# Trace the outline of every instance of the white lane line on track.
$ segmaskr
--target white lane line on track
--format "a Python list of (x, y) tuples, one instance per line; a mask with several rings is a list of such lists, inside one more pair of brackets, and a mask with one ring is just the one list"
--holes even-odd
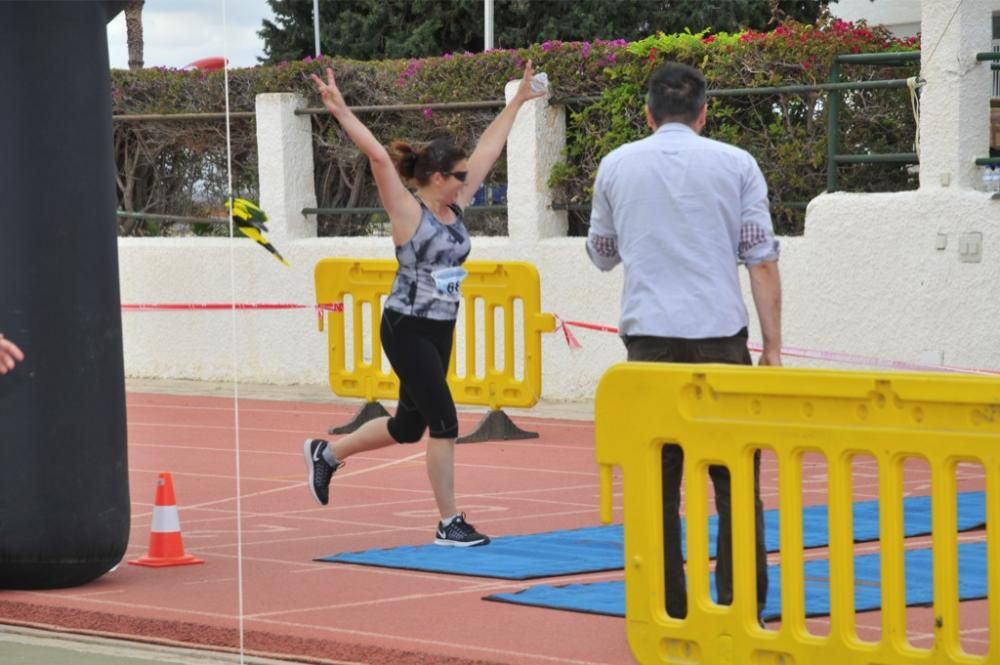
[[(438, 647), (457, 648), (483, 653), (493, 656), (514, 656), (525, 659), (524, 662), (535, 664), (539, 662), (562, 663), (569, 665), (620, 665), (620, 661), (616, 662), (584, 660), (539, 654), (535, 653), (493, 648), (453, 642), (412, 637), (401, 637), (397, 634), (377, 633), (377, 632), (312, 625), (271, 619), (255, 619), (255, 621), (265, 624), (296, 628), (304, 628), (310, 630), (373, 638), (378, 639), (380, 644), (397, 639), (401, 645), (397, 648), (406, 649), (407, 645), (418, 644)], [(603, 617), (611, 620), (624, 621), (613, 617)], [(623, 648), (627, 649), (624, 638), (622, 636)], [(408, 650), (414, 650), (411, 645)]]
[[(327, 604), (313, 607), (248, 614), (245, 617), (256, 619), (303, 612), (328, 611), (361, 607), (370, 607), (389, 603), (464, 595), (469, 593), (504, 592), (519, 590), (527, 583), (539, 580), (491, 580), (474, 583), (460, 589), (430, 593), (415, 593), (396, 596), (333, 604)], [(559, 576), (559, 584), (568, 584), (584, 581), (600, 581), (618, 579), (622, 578), (622, 571), (615, 571), (609, 574), (591, 574), (584, 576)]]
[[(361, 536), (372, 536), (395, 533), (417, 533), (425, 536), (429, 533), (427, 525), (399, 526), (371, 528), (371, 522), (338, 519), (324, 520), (324, 526), (328, 529), (339, 527), (354, 527), (353, 531), (333, 531), (315, 535), (254, 540), (249, 546), (257, 547), (298, 542), (321, 541), (331, 543), (328, 548), (337, 549), (336, 542)], [(529, 516), (521, 515), (513, 515), (502, 517), (485, 517), (476, 521), (493, 526), (508, 522), (517, 522), (522, 524), (527, 521), (595, 513), (594, 507), (579, 510), (544, 513), (533, 513)], [(198, 543), (194, 549), (203, 552), (233, 548), (233, 542), (211, 544)], [(193, 535), (188, 541), (197, 540)], [(232, 514), (224, 519), (233, 519)], [(184, 523), (197, 523), (193, 520)], [(188, 532), (194, 534), (197, 530)], [(135, 543), (136, 548), (141, 544)]]
[[(396, 460), (393, 460), (377, 465), (358, 470), (352, 473), (346, 473), (339, 477), (346, 478), (361, 475), (396, 465), (403, 464), (423, 456), (423, 452)], [(296, 484), (278, 488), (274, 488), (257, 492), (241, 495), (241, 500), (281, 492), (300, 487), (302, 483), (296, 483)], [(190, 505), (183, 506), (187, 509), (196, 509), (203, 508), (235, 500), (235, 497), (226, 497), (226, 498)], [(195, 476), (200, 474), (179, 473), (174, 475), (183, 476), (187, 475)], [(221, 475), (217, 477), (230, 477)]]
[[(595, 661), (586, 661), (539, 654), (497, 649), (467, 644), (411, 637), (403, 637), (395, 634), (320, 626), (264, 618), (253, 620), (263, 624), (309, 629), (313, 632), (326, 632), (376, 638), (382, 643), (390, 641), (399, 641), (405, 649), (405, 644), (418, 644), (455, 649), (457, 648), (497, 655), (512, 655), (525, 658), (529, 662), (538, 662), (565, 663), (569, 665), (615, 665), (610, 663)], [(165, 611), (175, 612), (180, 615), (182, 621), (188, 621), (191, 615), (224, 620), (233, 620), (234, 614), (201, 611), (188, 608), (181, 610), (171, 610), (159, 604), (154, 605), (82, 598), (77, 598), (70, 594), (64, 594), (47, 592), (22, 592), (43, 597), (61, 597), (72, 598), (101, 607), (118, 607), (139, 610), (151, 610), (160, 615)]]
[[(159, 442), (149, 443), (137, 441), (134, 437), (130, 437), (129, 446), (142, 447), (156, 449), (172, 449), (214, 451), (232, 453), (232, 446), (224, 447), (205, 445), (190, 445)], [(241, 432), (254, 431), (261, 432), (280, 433), (301, 438), (315, 433), (313, 431), (301, 430), (251, 428), (242, 427)], [(592, 447), (592, 440), (579, 444), (566, 444), (547, 440), (544, 444), (544, 450), (564, 450), (579, 451), (581, 447)], [(292, 455), (299, 454), (294, 449), (284, 450), (262, 450), (248, 449), (240, 452)], [(496, 445), (502, 445), (510, 447), (523, 447), (533, 450), (538, 450), (540, 445), (506, 441), (504, 442), (492, 442)], [(157, 425), (158, 428), (183, 427), (190, 429), (195, 429), (199, 426), (171, 425)], [(228, 429), (231, 433), (232, 427), (215, 426), (211, 429)]]
[[(265, 414), (274, 413), (323, 417), (328, 420), (341, 416), (349, 417), (356, 409), (356, 405), (334, 405), (304, 410), (246, 406), (241, 402), (240, 411), (248, 414), (261, 413)], [(507, 414), (519, 422), (535, 425), (545, 425), (556, 421), (559, 427), (582, 428), (592, 427), (593, 418), (582, 414), (571, 416), (530, 414), (520, 410)], [(217, 397), (231, 402), (228, 406), (212, 406), (185, 404), (128, 403), (127, 408), (143, 408), (163, 410), (177, 409), (182, 410), (195, 410), (227, 413), (232, 412), (231, 397)], [(487, 412), (483, 410), (471, 410), (459, 408), (458, 417), (464, 420), (480, 420)]]

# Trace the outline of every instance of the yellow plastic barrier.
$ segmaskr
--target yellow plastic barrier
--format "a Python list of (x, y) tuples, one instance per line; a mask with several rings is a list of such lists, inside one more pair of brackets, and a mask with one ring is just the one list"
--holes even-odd
[[(501, 409), (507, 407), (532, 407), (541, 396), (541, 333), (555, 330), (555, 316), (541, 312), (540, 280), (535, 266), (525, 262), (470, 261), (463, 265), (469, 274), (462, 284), (463, 305), (460, 314), (464, 319), (464, 375), (457, 374), (458, 343), (454, 344), (448, 380), (456, 403), (488, 406), (490, 410), (475, 432), (460, 438), (459, 442), (531, 437), (538, 435), (517, 429)], [(315, 270), (317, 302), (323, 305), (345, 303), (339, 310), (332, 308), (327, 312), (329, 351), (330, 387), (340, 397), (359, 397), (366, 400), (366, 410), (352, 424), (336, 430), (348, 431), (371, 416), (384, 413), (376, 400), (398, 398), (398, 379), (386, 362), (383, 368), (379, 331), (382, 303), (390, 291), (397, 264), (395, 260), (375, 259), (330, 258), (319, 261)], [(345, 309), (351, 312), (350, 348), (345, 325)], [(497, 362), (497, 334), (502, 331), (502, 362)], [(477, 375), (477, 352), (482, 359), (483, 372)], [(497, 312), (502, 312), (502, 329), (497, 329)], [(522, 365), (522, 377), (516, 375), (517, 361)], [(519, 316), (520, 330), (514, 329)], [(522, 348), (516, 349), (518, 338)]]
[[(601, 474), (601, 518), (610, 523), (612, 516), (612, 466), (619, 466), (623, 473), (627, 628), (629, 645), (638, 663), (792, 665), (1000, 664), (1000, 380), (939, 374), (846, 372), (710, 365), (627, 363), (610, 368), (599, 385), (595, 402), (597, 459)], [(960, 642), (956, 510), (956, 466), (964, 461), (982, 465), (986, 485), (989, 651), (984, 657), (963, 652)], [(935, 635), (931, 649), (913, 647), (907, 639), (902, 498), (905, 460), (922, 459), (931, 470)], [(851, 465), (855, 455), (875, 458), (879, 469), (882, 629), (879, 641), (860, 640), (855, 626)], [(831, 624), (828, 635), (808, 633), (803, 614), (802, 455), (819, 452), (827, 459), (829, 482)], [(780, 580), (783, 614), (779, 630), (764, 630), (757, 625), (753, 541), (753, 452), (768, 448), (778, 460), (780, 501)], [(664, 609), (660, 454), (663, 443), (679, 443), (684, 449), (688, 595), (688, 617), (683, 620), (669, 618)], [(734, 561), (734, 605), (718, 606), (710, 598), (707, 540), (707, 467), (722, 463), (731, 469)]]

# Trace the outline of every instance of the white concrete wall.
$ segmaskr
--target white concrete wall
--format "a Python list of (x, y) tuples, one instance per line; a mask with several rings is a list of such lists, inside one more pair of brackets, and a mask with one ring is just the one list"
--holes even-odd
[[(926, 83), (922, 103), (921, 188), (915, 192), (864, 195), (841, 193), (819, 196), (808, 208), (805, 236), (784, 239), (781, 263), (785, 297), (784, 345), (914, 362), (1000, 369), (1000, 301), (993, 293), (1000, 282), (1000, 202), (978, 191), (974, 158), (986, 155), (986, 67), (974, 63), (974, 52), (989, 50), (989, 23), (976, 18), (988, 12), (993, 0), (966, 0), (956, 12), (951, 0), (924, 0), (925, 33), (940, 41), (932, 60), (923, 64)], [(310, 178), (301, 176), (299, 167), (273, 168), (261, 184), (264, 209), (273, 210), (272, 237), (293, 267), (286, 268), (248, 239), (120, 239), (122, 303), (314, 303), (313, 266), (326, 256), (392, 257), (389, 238), (314, 238), (298, 211), (315, 203)], [(231, 381), (235, 364), (240, 381), (281, 384), (326, 384), (327, 376), (326, 346), (312, 309), (278, 311), (227, 312), (131, 312), (123, 314), (126, 372), (130, 376)], [(622, 272), (600, 273), (587, 261), (583, 238), (564, 238), (565, 217), (546, 208), (550, 195), (543, 184), (563, 138), (560, 113), (541, 100), (522, 109), (509, 141), (510, 238), (474, 238), (473, 258), (531, 261), (541, 273), (543, 309), (565, 319), (617, 326)], [(605, 368), (624, 359), (623, 346), (614, 334), (573, 329), (584, 350), (571, 352), (560, 332), (546, 336), (543, 348), (543, 399), (590, 399)], [(261, 163), (311, 152), (310, 137), (287, 115), (297, 102), (280, 95), (261, 100), (259, 129), (269, 140), (261, 142)], [(983, 250), (980, 262), (961, 261), (962, 234), (980, 232)], [(839, 366), (831, 363), (785, 358), (788, 365)], [(760, 339), (751, 304), (751, 339)]]
[[(957, 189), (866, 195), (840, 193), (818, 197), (810, 204), (806, 236), (787, 240), (781, 263), (785, 287), (785, 344), (913, 362), (1000, 369), (1000, 299), (992, 297), (992, 287), (1000, 277), (1000, 201), (988, 201), (981, 192)], [(980, 263), (963, 263), (960, 257), (960, 235), (969, 232), (983, 233), (983, 257)], [(944, 234), (945, 249), (937, 249), (938, 234)]]
[[(311, 309), (267, 311), (152, 311), (123, 313), (123, 326), (126, 372), (128, 377), (193, 379), (209, 381), (233, 380), (234, 315), (239, 379), (245, 382), (287, 384), (325, 384), (329, 376), (324, 333), (317, 332), (316, 315)], [(287, 303), (314, 304), (313, 268), (320, 259), (335, 256), (391, 258), (391, 241), (387, 238), (329, 238), (293, 241), (278, 247), (292, 266), (286, 268), (249, 240), (203, 239), (123, 239), (119, 241), (122, 303)], [(583, 249), (583, 238), (555, 238), (528, 245), (499, 238), (474, 238), (474, 259), (526, 260), (538, 266), (541, 275), (543, 309), (566, 319), (616, 325), (621, 279), (620, 271), (608, 276), (591, 267)], [(624, 359), (619, 340), (614, 334), (580, 331), (573, 330), (585, 349), (571, 353), (561, 332), (544, 337), (543, 396), (550, 399), (578, 399), (591, 397), (601, 374), (611, 364)], [(230, 261), (234, 259), (236, 286), (233, 298)]]

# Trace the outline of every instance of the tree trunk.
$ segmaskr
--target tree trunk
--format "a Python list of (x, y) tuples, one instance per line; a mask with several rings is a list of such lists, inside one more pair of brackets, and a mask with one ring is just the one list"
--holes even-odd
[(125, 18), (127, 35), (128, 63), (129, 69), (141, 69), (143, 65), (143, 52), (144, 46), (142, 28), (142, 11), (145, 0), (132, 0), (125, 10)]

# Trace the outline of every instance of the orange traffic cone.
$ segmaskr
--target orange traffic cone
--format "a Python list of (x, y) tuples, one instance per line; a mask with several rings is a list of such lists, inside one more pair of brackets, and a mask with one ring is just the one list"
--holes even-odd
[(197, 564), (205, 562), (185, 553), (183, 545), (179, 519), (174, 493), (171, 474), (167, 471), (159, 474), (152, 520), (149, 550), (147, 555), (127, 562), (130, 564), (151, 567), (164, 567)]

